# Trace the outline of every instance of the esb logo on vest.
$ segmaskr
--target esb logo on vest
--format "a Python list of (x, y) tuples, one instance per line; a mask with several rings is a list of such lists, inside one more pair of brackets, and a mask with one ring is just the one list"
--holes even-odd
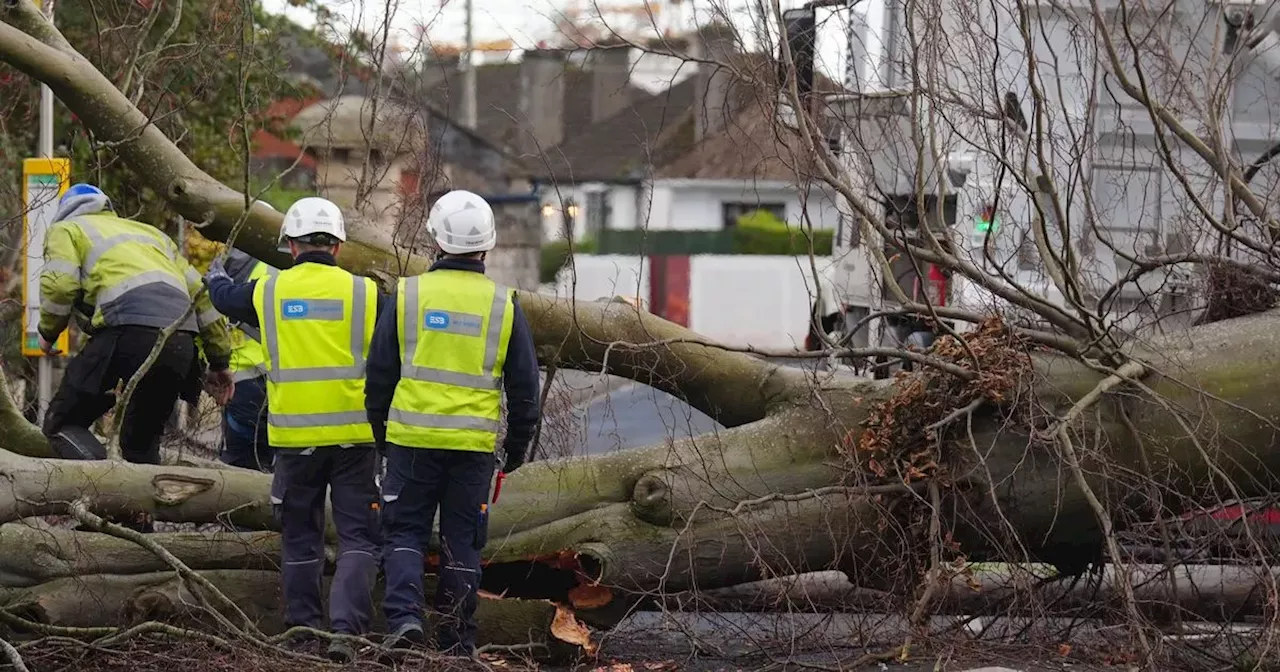
[(425, 313), (423, 321), (423, 328), (431, 331), (444, 332), (472, 336), (480, 336), (483, 322), (483, 318), (478, 315), (440, 310), (430, 310)]
[(314, 299), (308, 300), (289, 299), (282, 301), (281, 308), (283, 319), (304, 319), (333, 321), (342, 320), (344, 315), (344, 306), (342, 300), (328, 299)]

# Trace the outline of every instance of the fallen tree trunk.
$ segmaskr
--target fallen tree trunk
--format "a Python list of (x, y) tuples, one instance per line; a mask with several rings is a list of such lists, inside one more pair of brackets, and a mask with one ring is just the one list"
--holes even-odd
[[(496, 563), (520, 563), (567, 552), (584, 558), (584, 573), (624, 592), (720, 587), (764, 577), (835, 567), (851, 572), (861, 584), (888, 586), (885, 570), (906, 568), (906, 552), (919, 543), (886, 506), (921, 501), (919, 487), (838, 485), (854, 466), (836, 461), (848, 434), (856, 437), (874, 401), (891, 398), (899, 386), (867, 382), (824, 393), (824, 406), (793, 406), (756, 423), (691, 440), (587, 459), (570, 459), (531, 464), (512, 475), (492, 513), (488, 559)], [(1270, 313), (1197, 329), (1193, 347), (1165, 352), (1166, 361), (1182, 365), (1179, 375), (1150, 380), (1175, 410), (1132, 398), (1125, 404), (1141, 443), (1112, 418), (1120, 407), (1110, 400), (1090, 422), (1107, 442), (1107, 459), (1137, 469), (1144, 448), (1156, 454), (1163, 469), (1179, 471), (1162, 482), (1169, 497), (1188, 502), (1213, 495), (1191, 488), (1211, 467), (1227, 472), (1243, 495), (1270, 488), (1280, 452), (1251, 450), (1250, 445), (1267, 445), (1277, 413), (1263, 400), (1280, 396), (1280, 383), (1264, 372), (1280, 362), (1280, 348), (1258, 354), (1247, 369), (1221, 353), (1251, 346), (1280, 328), (1280, 313)], [(69, 501), (88, 495), (125, 513), (139, 509), (164, 520), (199, 522), (223, 520), (267, 530), (273, 525), (265, 499), (267, 476), (250, 472), (201, 470), (114, 463), (41, 460), (0, 453), (0, 520), (61, 511)], [(1024, 561), (990, 539), (993, 521), (1001, 521), (1033, 558), (1053, 562), (1067, 549), (1100, 545), (1095, 516), (1076, 487), (1063, 481), (1055, 454), (1031, 441), (1026, 432), (979, 413), (973, 421), (979, 445), (987, 446), (970, 485), (948, 490), (948, 508), (965, 513), (953, 520), (962, 550), (977, 558)], [(1103, 375), (1059, 357), (1039, 358), (1039, 404), (1059, 409), (1086, 395)], [(1232, 419), (1231, 426), (1202, 422), (1199, 437), (1169, 434), (1179, 411), (1195, 404), (1202, 418)], [(1214, 433), (1249, 440), (1217, 444), (1217, 467), (1200, 457), (1197, 440)], [(1102, 493), (1123, 481), (1097, 476), (1094, 482)], [(1025, 460), (1026, 450), (1043, 451), (1038, 464)], [(1131, 489), (1113, 494), (1119, 503), (1135, 495)], [(1204, 398), (1196, 386), (1216, 390), (1217, 397)], [(952, 450), (973, 451), (962, 443)]]
[[(36, 527), (22, 523), (11, 523), (0, 526), (0, 551), (0, 586), (7, 588), (26, 588), (58, 579), (90, 575), (122, 575), (169, 571), (169, 566), (149, 550), (131, 542), (107, 535), (53, 527)], [(230, 569), (272, 570), (279, 568), (281, 547), (280, 536), (273, 532), (161, 533), (148, 536), (192, 569), (201, 570)]]
[[(1267, 616), (1271, 606), (1268, 596), (1270, 582), (1280, 580), (1280, 569), (1228, 565), (1184, 565), (1168, 568), (1161, 565), (1106, 565), (1101, 574), (1082, 577), (1076, 582), (1069, 576), (1037, 585), (1037, 577), (1024, 569), (1018, 572), (981, 570), (956, 575), (947, 582), (934, 611), (939, 615), (1110, 618), (1124, 615), (1124, 597), (1117, 584), (1117, 578), (1134, 585), (1138, 611), (1152, 621), (1203, 620), (1215, 622), (1255, 622)], [(671, 594), (643, 607), (687, 611), (746, 612), (898, 613), (911, 608), (910, 597), (853, 585), (842, 572), (819, 572), (759, 581), (706, 591)]]
[(119, 518), (128, 518), (141, 514), (163, 521), (209, 523), (219, 522), (256, 529), (271, 529), (275, 525), (268, 496), (270, 476), (247, 470), (221, 470), (143, 465), (106, 461), (78, 461), (31, 458), (0, 450), (0, 523), (41, 515), (65, 514), (73, 501), (86, 498), (93, 501), (95, 509)]
[[(150, 620), (186, 625), (212, 625), (212, 620), (186, 585), (170, 571), (133, 574), (90, 574), (57, 579), (22, 588), (0, 587), (0, 606), (13, 615), (42, 624), (69, 627), (127, 626)], [(561, 650), (562, 646), (552, 639), (552, 624), (558, 608), (548, 601), (495, 599), (488, 597), (481, 600), (477, 615), (480, 628), (480, 643), (509, 646), (534, 644)], [(279, 573), (272, 571), (247, 570), (208, 570), (201, 573), (250, 617), (266, 635), (284, 632)], [(375, 628), (386, 631), (379, 610), (375, 609)], [(380, 584), (375, 591), (375, 604), (381, 604)]]

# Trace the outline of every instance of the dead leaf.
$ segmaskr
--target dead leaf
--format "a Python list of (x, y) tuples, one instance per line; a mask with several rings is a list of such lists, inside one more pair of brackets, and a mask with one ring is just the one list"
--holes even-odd
[(595, 656), (598, 647), (591, 639), (589, 629), (576, 619), (572, 610), (557, 603), (556, 612), (550, 630), (552, 635), (564, 642), (580, 646), (589, 656)]
[(1058, 651), (1059, 655), (1065, 657), (1069, 655), (1072, 650), (1072, 646), (1068, 643), (1060, 643), (1058, 646)]

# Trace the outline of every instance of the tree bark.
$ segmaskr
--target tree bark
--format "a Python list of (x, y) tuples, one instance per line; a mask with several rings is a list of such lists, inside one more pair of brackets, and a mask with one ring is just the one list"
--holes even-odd
[[(1065, 578), (1034, 588), (1035, 580), (1024, 571), (1016, 578), (1007, 571), (975, 570), (972, 575), (959, 574), (947, 581), (935, 609), (938, 614), (978, 616), (1070, 616), (1080, 618), (1106, 618), (1122, 614), (1124, 595), (1116, 588), (1117, 570), (1134, 585), (1138, 609), (1144, 617), (1163, 622), (1200, 619), (1216, 622), (1244, 622), (1264, 617), (1268, 608), (1269, 582), (1280, 580), (1280, 571), (1250, 566), (1216, 565), (1180, 565), (1169, 569), (1162, 565), (1107, 565), (1100, 575), (1084, 577), (1077, 581)], [(747, 583), (713, 590), (666, 595), (661, 601), (664, 608), (687, 611), (748, 612), (772, 611), (791, 612), (834, 612), (899, 613), (912, 607), (908, 596), (854, 586), (841, 572), (822, 572)]]
[[(90, 574), (57, 579), (26, 587), (0, 587), (0, 604), (11, 613), (42, 624), (73, 627), (127, 626), (150, 620), (173, 622), (189, 625), (211, 625), (210, 617), (199, 610), (197, 599), (172, 571), (133, 574)], [(482, 598), (477, 613), (480, 643), (507, 646), (538, 644), (559, 649), (560, 645), (551, 640), (551, 626), (557, 606), (547, 601)], [(200, 572), (252, 619), (266, 635), (284, 632), (279, 573), (273, 571), (238, 570), (210, 570)], [(375, 609), (375, 628), (386, 631), (379, 610)], [(380, 604), (381, 588), (380, 584), (374, 596), (375, 605)]]
[[(91, 575), (123, 575), (170, 571), (169, 566), (148, 550), (128, 541), (103, 534), (52, 527), (36, 527), (24, 521), (0, 525), (0, 547), (8, 552), (0, 552), (0, 585), (9, 588), (25, 588), (60, 579)], [(244, 569), (249, 570), (274, 570), (280, 566), (280, 535), (270, 532), (235, 533), (219, 532), (215, 533), (161, 533), (148, 536), (173, 554), (186, 565), (196, 570)]]

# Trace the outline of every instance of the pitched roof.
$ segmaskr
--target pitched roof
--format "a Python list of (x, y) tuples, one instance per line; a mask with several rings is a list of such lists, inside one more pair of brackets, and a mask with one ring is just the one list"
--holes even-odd
[(693, 115), (697, 78), (691, 77), (658, 94), (646, 94), (631, 105), (605, 120), (579, 127), (580, 131), (567, 133), (566, 140), (556, 147), (547, 150), (544, 157), (535, 163), (531, 172), (538, 177), (565, 183), (638, 179), (648, 174), (650, 166), (660, 166), (684, 153), (692, 144), (694, 136)]
[(314, 159), (303, 151), (301, 147), (290, 141), (282, 139), (262, 129), (256, 129), (251, 137), (253, 149), (252, 156), (258, 159), (278, 159), (297, 160), (300, 167), (308, 169), (315, 169), (316, 163)]
[(745, 106), (728, 124), (724, 132), (713, 135), (693, 145), (686, 153), (655, 171), (654, 178), (729, 179), (796, 182), (811, 179), (818, 174), (815, 157), (799, 134), (778, 124), (774, 117), (775, 105), (768, 100)]
[[(520, 107), (521, 80), (519, 63), (496, 63), (476, 66), (476, 134), (500, 146), (514, 149), (518, 147), (524, 120)], [(567, 63), (564, 70), (564, 90), (563, 121), (567, 137), (574, 130), (591, 124), (592, 76), (590, 72)], [(461, 72), (447, 61), (430, 65), (428, 75), (439, 80), (427, 89), (426, 101), (446, 113), (449, 119), (456, 120), (461, 117)], [(632, 86), (631, 96), (633, 100), (649, 95), (643, 90)]]
[[(624, 181), (649, 177), (723, 179), (795, 180), (798, 175), (812, 175), (815, 169), (799, 135), (774, 123), (774, 114), (777, 77), (773, 58), (760, 53), (739, 53), (728, 66), (735, 76), (727, 103), (733, 111), (724, 131), (697, 141), (694, 112), (697, 88), (704, 85), (695, 74), (660, 94), (645, 95), (618, 114), (569, 134), (561, 145), (547, 152), (532, 172), (537, 177), (565, 183), (596, 181)], [(839, 85), (818, 73), (814, 88), (825, 93), (843, 90)]]

